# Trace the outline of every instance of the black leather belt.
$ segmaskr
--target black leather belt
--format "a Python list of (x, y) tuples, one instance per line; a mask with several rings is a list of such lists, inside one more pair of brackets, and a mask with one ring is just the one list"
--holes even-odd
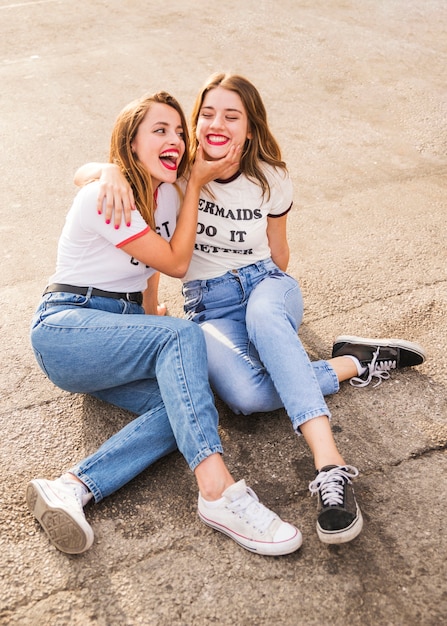
[(44, 291), (43, 295), (53, 292), (63, 292), (72, 293), (80, 295), (86, 295), (91, 288), (91, 295), (94, 296), (104, 297), (116, 299), (123, 299), (140, 305), (141, 307), (143, 300), (142, 292), (133, 292), (129, 293), (111, 292), (102, 290), (95, 288), (75, 286), (55, 283), (56, 284), (50, 284)]

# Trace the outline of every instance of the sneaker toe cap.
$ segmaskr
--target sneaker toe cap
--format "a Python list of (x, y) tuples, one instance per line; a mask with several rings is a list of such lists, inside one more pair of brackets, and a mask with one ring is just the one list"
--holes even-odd
[(278, 527), (275, 533), (273, 538), (275, 542), (299, 541), (300, 546), (302, 539), (300, 531), (294, 526), (286, 522), (282, 522)]

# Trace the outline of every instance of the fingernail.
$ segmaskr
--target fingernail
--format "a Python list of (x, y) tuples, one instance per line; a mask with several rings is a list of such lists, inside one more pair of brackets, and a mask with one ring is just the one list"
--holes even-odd
[(100, 216), (102, 214), (102, 210), (99, 210), (97, 211)]
[(119, 225), (115, 225), (115, 229), (119, 229)]
[(110, 224), (111, 219), (110, 221), (110, 219), (106, 219), (106, 224)]
[(130, 227), (131, 223), (129, 222), (127, 222), (126, 226), (129, 227)]

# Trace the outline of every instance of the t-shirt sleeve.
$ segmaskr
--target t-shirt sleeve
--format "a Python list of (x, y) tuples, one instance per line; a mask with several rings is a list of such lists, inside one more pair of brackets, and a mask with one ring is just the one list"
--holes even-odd
[(289, 212), (292, 207), (293, 201), (293, 185), (288, 172), (280, 169), (272, 169), (267, 175), (270, 186), (271, 196), (270, 194), (268, 217), (280, 217)]
[(151, 230), (138, 211), (133, 211), (130, 227), (121, 223), (120, 228), (115, 229), (113, 223), (106, 225), (104, 214), (98, 214), (96, 207), (97, 199), (99, 191), (99, 183), (93, 182), (82, 188), (77, 195), (74, 202), (76, 210), (79, 214), (80, 223), (85, 232), (91, 232), (92, 236), (100, 236), (117, 247), (121, 247), (127, 243), (140, 237)]

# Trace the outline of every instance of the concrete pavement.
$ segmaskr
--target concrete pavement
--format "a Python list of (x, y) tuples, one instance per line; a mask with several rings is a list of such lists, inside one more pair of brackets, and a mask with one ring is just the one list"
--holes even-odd
[[(447, 102), (446, 98), (447, 4), (442, 0), (311, 0), (256, 0), (143, 2), (114, 0), (72, 3), (67, 0), (16, 2), (0, 0), (1, 271), (0, 403), (2, 492), (0, 496), (0, 624), (11, 625), (190, 626), (194, 625), (437, 626), (447, 620), (446, 556), (447, 324), (446, 242)], [(302, 549), (287, 557), (270, 558), (253, 555), (200, 523), (196, 515), (196, 484), (179, 454), (169, 456), (103, 503), (88, 508), (87, 516), (95, 531), (95, 544), (85, 555), (69, 556), (54, 550), (25, 507), (25, 484), (35, 476), (55, 477), (125, 423), (129, 416), (87, 397), (63, 393), (43, 377), (29, 348), (29, 321), (54, 264), (58, 236), (75, 190), (71, 178), (81, 162), (106, 159), (111, 126), (122, 105), (145, 92), (166, 89), (178, 97), (189, 114), (195, 93), (210, 73), (221, 69), (242, 72), (260, 88), (295, 184), (296, 202), (290, 219), (291, 273), (301, 281), (307, 312), (301, 335), (312, 358), (329, 358), (333, 338), (340, 333), (404, 337), (424, 345), (428, 361), (416, 369), (398, 372), (378, 388), (359, 390), (346, 385), (329, 401), (337, 443), (348, 461), (361, 469), (356, 491), (365, 519), (364, 533), (351, 544), (332, 548), (319, 543), (315, 530), (316, 503), (306, 488), (313, 476), (311, 457), (302, 439), (297, 440), (283, 411), (240, 419), (218, 402), (227, 463), (236, 477), (245, 477), (264, 502), (303, 530)], [(161, 292), (172, 315), (181, 315), (180, 283), (163, 278)]]

